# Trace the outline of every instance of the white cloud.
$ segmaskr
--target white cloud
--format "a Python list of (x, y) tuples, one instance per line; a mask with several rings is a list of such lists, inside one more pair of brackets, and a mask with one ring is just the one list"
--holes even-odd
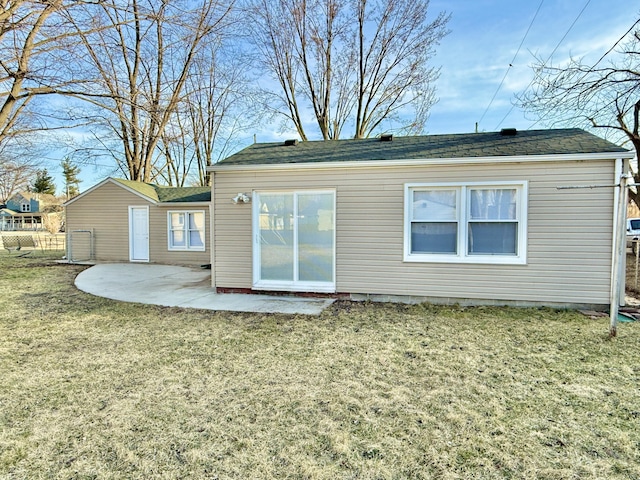
[(544, 3), (515, 60), (514, 56), (540, 2), (487, 1), (432, 2), (432, 6), (453, 10), (452, 31), (439, 48), (435, 63), (443, 65), (437, 92), (440, 102), (434, 107), (428, 129), (432, 131), (446, 124), (453, 131), (470, 131), (475, 122), (483, 115), (508, 69), (508, 73), (481, 124), (491, 130), (506, 117), (503, 125), (525, 128), (533, 123), (523, 113), (513, 106), (514, 94), (521, 92), (528, 87), (533, 77), (531, 66), (536, 60), (535, 55), (545, 61), (555, 49), (553, 65), (562, 65), (571, 57), (585, 56), (585, 60), (594, 62), (616, 42), (638, 17), (639, 9), (624, 2), (591, 2), (567, 35), (569, 28), (583, 7), (584, 3), (548, 0)]

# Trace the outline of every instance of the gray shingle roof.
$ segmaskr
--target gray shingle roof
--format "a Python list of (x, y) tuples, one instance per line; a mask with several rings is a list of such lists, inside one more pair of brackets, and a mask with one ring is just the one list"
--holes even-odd
[(324, 162), (402, 160), (506, 156), (583, 154), (625, 152), (629, 151), (581, 129), (520, 130), (513, 136), (503, 135), (499, 132), (396, 137), (391, 141), (383, 142), (379, 138), (324, 141), (314, 141), (300, 142), (296, 145), (286, 146), (282, 143), (262, 143), (254, 144), (220, 161), (217, 165), (262, 165)]
[(170, 187), (160, 186), (153, 184), (121, 179), (114, 178), (111, 179), (157, 202), (166, 202), (170, 203), (187, 202), (207, 202), (211, 201), (211, 187)]
[(181, 202), (207, 202), (211, 201), (211, 187), (166, 187), (156, 186), (156, 191), (160, 202), (168, 202), (172, 203)]
[(138, 193), (151, 199), (155, 201), (159, 201), (154, 185), (147, 183), (125, 179), (116, 178), (112, 178), (112, 180), (125, 186)]

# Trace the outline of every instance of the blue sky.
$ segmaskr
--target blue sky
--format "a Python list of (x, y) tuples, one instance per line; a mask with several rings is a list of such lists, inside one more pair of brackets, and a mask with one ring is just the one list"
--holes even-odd
[[(480, 131), (493, 131), (508, 127), (524, 129), (545, 127), (527, 118), (521, 110), (513, 107), (514, 95), (525, 90), (533, 78), (533, 72), (530, 66), (535, 60), (534, 55), (546, 60), (553, 52), (552, 63), (561, 64), (571, 56), (583, 57), (595, 63), (632, 25), (640, 13), (640, 3), (633, 0), (504, 0), (432, 0), (431, 7), (436, 11), (445, 10), (453, 14), (449, 25), (451, 32), (442, 42), (435, 60), (442, 68), (438, 86), (439, 103), (433, 108), (427, 129), (430, 134), (473, 132), (478, 121)], [(500, 90), (496, 92), (505, 74), (506, 78)]]
[[(633, 0), (431, 0), (431, 8), (434, 15), (443, 10), (453, 14), (449, 26), (451, 32), (438, 47), (434, 65), (441, 65), (441, 75), (437, 84), (437, 94), (439, 101), (433, 109), (427, 127), (428, 134), (473, 132), (478, 121), (480, 131), (493, 131), (508, 127), (521, 129), (544, 128), (542, 124), (537, 124), (513, 104), (515, 94), (525, 90), (533, 78), (531, 66), (535, 59), (534, 55), (546, 60), (553, 52), (552, 63), (561, 65), (571, 55), (595, 62), (627, 31), (640, 14), (640, 4)], [(82, 170), (81, 190), (85, 190), (112, 173), (106, 169), (96, 169), (84, 166)], [(297, 135), (293, 132), (277, 133), (277, 125), (266, 125), (257, 133), (258, 141), (264, 142)], [(62, 185), (58, 162), (51, 162), (50, 172), (55, 175), (60, 189)], [(245, 145), (252, 143), (254, 131), (246, 136)], [(497, 89), (504, 77), (503, 85)]]

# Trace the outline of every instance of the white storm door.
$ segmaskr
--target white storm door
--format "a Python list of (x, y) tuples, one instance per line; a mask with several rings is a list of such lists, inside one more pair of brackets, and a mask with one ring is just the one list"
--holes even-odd
[(335, 292), (335, 191), (331, 190), (321, 191), (277, 192), (255, 193), (253, 197), (254, 237), (253, 260), (253, 288), (268, 290), (319, 292)]
[(147, 206), (141, 207), (129, 207), (129, 243), (130, 261), (149, 262), (149, 211)]

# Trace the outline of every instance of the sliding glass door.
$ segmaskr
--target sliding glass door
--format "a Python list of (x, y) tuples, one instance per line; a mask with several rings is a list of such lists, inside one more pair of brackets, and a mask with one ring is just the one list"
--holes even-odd
[(335, 191), (317, 191), (279, 192), (258, 192), (253, 195), (254, 241), (254, 288), (269, 290), (309, 291), (318, 292), (335, 292)]

